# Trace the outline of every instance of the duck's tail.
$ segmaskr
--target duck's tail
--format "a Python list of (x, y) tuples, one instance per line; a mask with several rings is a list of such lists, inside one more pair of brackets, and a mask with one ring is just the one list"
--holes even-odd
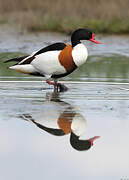
[(14, 58), (4, 61), (4, 63), (13, 62), (17, 62), (18, 63), (22, 61), (24, 59), (28, 57), (29, 56), (21, 56), (23, 57)]

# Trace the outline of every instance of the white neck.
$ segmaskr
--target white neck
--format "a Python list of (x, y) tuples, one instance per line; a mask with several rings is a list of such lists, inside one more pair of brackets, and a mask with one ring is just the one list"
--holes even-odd
[(79, 66), (85, 63), (88, 56), (88, 52), (86, 47), (81, 43), (78, 44), (73, 48), (72, 55), (74, 61), (77, 66)]

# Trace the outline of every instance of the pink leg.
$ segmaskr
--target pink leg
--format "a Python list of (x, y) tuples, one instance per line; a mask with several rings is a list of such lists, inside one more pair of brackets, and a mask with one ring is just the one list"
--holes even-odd
[(53, 81), (47, 80), (46, 79), (46, 83), (50, 84), (48, 85), (53, 85), (54, 87), (54, 91), (56, 91), (57, 87), (57, 81), (51, 82)]
[(56, 85), (55, 82), (49, 81), (51, 80), (46, 80), (46, 84), (47, 82), (50, 86), (51, 85), (55, 86)]

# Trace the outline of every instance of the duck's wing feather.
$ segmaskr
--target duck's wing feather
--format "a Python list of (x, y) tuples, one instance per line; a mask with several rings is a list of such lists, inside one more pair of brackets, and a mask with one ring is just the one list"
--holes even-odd
[(38, 51), (34, 54), (35, 56), (46, 52), (49, 51), (63, 50), (66, 46), (66, 44), (64, 43), (58, 42), (60, 43), (55, 43), (44, 48)]
[(28, 57), (28, 54), (27, 56), (23, 56), (15, 58), (14, 58), (4, 61), (4, 63), (13, 62), (18, 62), (18, 63), (22, 61), (24, 59)]
[(19, 62), (16, 64), (22, 65), (26, 64), (30, 64), (37, 55), (50, 51), (54, 51), (63, 50), (66, 46), (66, 44), (61, 42), (57, 43), (55, 43), (46, 47), (45, 47), (40, 50), (35, 52), (28, 56), (24, 56), (16, 58), (10, 59), (5, 61), (5, 63), (14, 61)]

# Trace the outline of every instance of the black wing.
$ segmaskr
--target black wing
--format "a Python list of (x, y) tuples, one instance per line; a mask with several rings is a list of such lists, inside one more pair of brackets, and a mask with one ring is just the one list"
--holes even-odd
[(40, 50), (34, 54), (35, 56), (48, 51), (62, 50), (66, 47), (66, 44), (64, 43), (55, 43), (53, 44), (48, 46)]
[[(19, 63), (20, 63), (20, 65), (26, 64), (30, 64), (33, 60), (35, 57), (35, 56), (48, 51), (63, 50), (66, 46), (66, 44), (64, 43), (55, 43), (53, 44), (48, 46), (44, 48), (43, 48), (35, 53), (31, 56), (32, 55), (28, 56), (24, 56), (16, 58), (13, 58), (5, 61), (5, 63), (15, 61)], [(26, 57), (26, 60), (21, 63), (20, 62), (25, 59)]]

